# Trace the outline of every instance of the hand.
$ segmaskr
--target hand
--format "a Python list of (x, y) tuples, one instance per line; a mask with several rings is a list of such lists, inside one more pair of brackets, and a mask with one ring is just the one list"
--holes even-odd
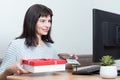
[(76, 58), (74, 59), (78, 60), (78, 56), (77, 56), (74, 54), (70, 54), (70, 56), (69, 54), (70, 58)]
[(58, 54), (59, 58), (63, 59), (72, 58), (76, 58), (74, 59), (78, 60), (78, 56), (77, 56), (74, 54), (61, 53)]
[(16, 63), (12, 65), (7, 68), (8, 73), (17, 74), (29, 73), (29, 72), (22, 68), (22, 65), (21, 67), (20, 62), (16, 62)]
[(29, 73), (29, 72), (25, 70), (20, 66), (20, 62), (16, 62), (16, 63), (8, 67), (4, 72), (0, 73), (0, 80), (7, 80), (7, 76), (9, 75), (16, 74)]
[(7, 68), (10, 73), (17, 74), (27, 73), (29, 72), (25, 70), (18, 64), (15, 64), (11, 65), (11, 66)]

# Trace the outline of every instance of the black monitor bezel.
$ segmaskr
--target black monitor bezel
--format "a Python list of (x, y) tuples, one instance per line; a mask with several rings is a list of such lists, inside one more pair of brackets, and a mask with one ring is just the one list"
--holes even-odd
[[(105, 48), (103, 43), (102, 28), (101, 26), (103, 22), (108, 22), (116, 24), (118, 24), (119, 26), (120, 22), (120, 15), (118, 14), (103, 10), (97, 9), (93, 9), (93, 62), (100, 62), (100, 58), (105, 55), (110, 55), (114, 57), (116, 59), (120, 59), (120, 53), (117, 53), (120, 51), (117, 49), (120, 49), (120, 46), (118, 45), (116, 46), (115, 44), (114, 49), (115, 47), (117, 51), (118, 50), (116, 54), (115, 54), (111, 52), (108, 54), (109, 53), (105, 53), (105, 49), (103, 48)], [(110, 49), (111, 48), (112, 50), (113, 46), (106, 46)]]

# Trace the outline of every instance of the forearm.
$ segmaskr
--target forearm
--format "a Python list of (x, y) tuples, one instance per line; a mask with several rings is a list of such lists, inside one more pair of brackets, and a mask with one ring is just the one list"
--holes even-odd
[(69, 58), (71, 56), (69, 54), (65, 53), (60, 53), (58, 54), (59, 58), (64, 59)]
[(63, 59), (72, 58), (76, 58), (74, 59), (78, 60), (78, 56), (74, 54), (61, 53), (58, 54), (59, 58)]
[(5, 70), (5, 71), (0, 74), (0, 80), (7, 80), (7, 76), (14, 74), (8, 69)]

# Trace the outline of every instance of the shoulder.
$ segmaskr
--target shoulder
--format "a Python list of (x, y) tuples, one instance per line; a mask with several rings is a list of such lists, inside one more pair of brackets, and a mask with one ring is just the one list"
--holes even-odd
[(13, 42), (24, 42), (26, 40), (23, 38), (21, 39), (15, 39), (11, 41)]
[(9, 45), (20, 45), (24, 44), (25, 40), (26, 39), (15, 39), (11, 41)]

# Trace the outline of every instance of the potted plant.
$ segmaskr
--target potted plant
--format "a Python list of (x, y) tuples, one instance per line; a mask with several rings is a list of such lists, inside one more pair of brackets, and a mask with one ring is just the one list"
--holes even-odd
[(113, 57), (108, 55), (106, 56), (104, 56), (100, 59), (101, 63), (100, 72), (100, 76), (104, 78), (115, 78), (117, 75), (117, 67), (114, 65), (115, 61)]

